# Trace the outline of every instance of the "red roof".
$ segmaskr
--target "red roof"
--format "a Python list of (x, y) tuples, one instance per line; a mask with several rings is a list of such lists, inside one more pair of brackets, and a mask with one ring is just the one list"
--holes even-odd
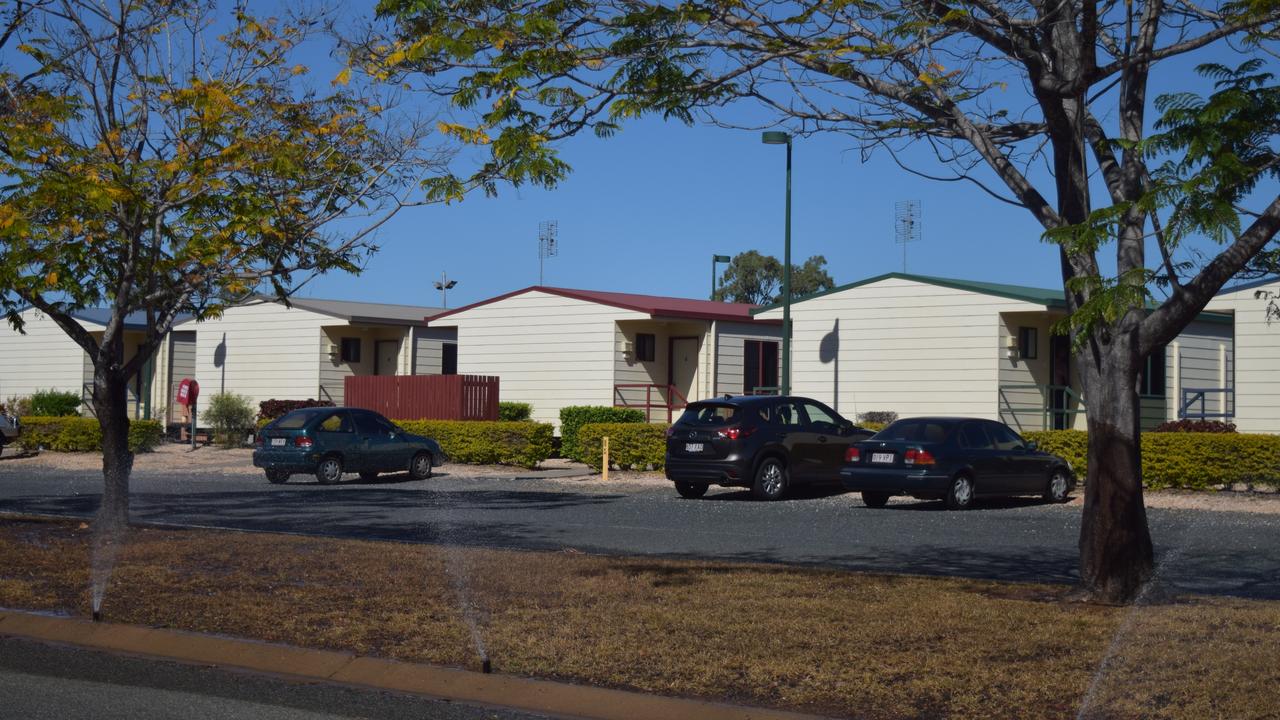
[(428, 317), (428, 322), (432, 324), (451, 315), (526, 293), (536, 291), (640, 312), (655, 317), (668, 317), (734, 321), (772, 325), (780, 323), (775, 320), (753, 319), (749, 312), (759, 306), (746, 303), (728, 303), (715, 301), (604, 291), (582, 290), (541, 286), (532, 286)]

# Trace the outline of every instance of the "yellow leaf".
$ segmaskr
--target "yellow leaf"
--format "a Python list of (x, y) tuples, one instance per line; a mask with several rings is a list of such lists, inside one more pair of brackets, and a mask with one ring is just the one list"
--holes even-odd
[(56, 285), (58, 279), (58, 275), (56, 271), (52, 271), (47, 274), (45, 280), (47, 285), (52, 286)]
[(351, 70), (349, 67), (341, 70), (331, 83), (334, 85), (341, 85), (345, 86), (350, 82)]
[(308, 70), (306, 66), (299, 64), (294, 66), (291, 70), (292, 74), (296, 76), (297, 75), (305, 74)]

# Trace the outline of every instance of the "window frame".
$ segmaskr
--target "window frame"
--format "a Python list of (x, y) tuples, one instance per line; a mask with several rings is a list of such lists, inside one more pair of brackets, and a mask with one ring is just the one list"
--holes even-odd
[[(345, 336), (340, 338), (339, 343), (339, 357), (340, 361), (350, 363), (360, 363), (362, 360), (362, 338), (358, 337)], [(354, 347), (354, 352), (349, 351)]]
[[(1153, 351), (1144, 358), (1144, 362), (1139, 374), (1139, 384), (1138, 393), (1140, 397), (1153, 398), (1167, 398), (1167, 351), (1166, 346), (1161, 346)], [(1152, 369), (1157, 366), (1153, 361), (1158, 358), (1158, 376), (1159, 382), (1157, 387), (1153, 382)]]
[[(779, 387), (779, 380), (778, 361), (780, 357), (779, 344), (777, 340), (757, 339), (744, 339), (743, 348), (743, 395), (752, 395), (757, 387)], [(754, 365), (756, 377), (752, 377), (748, 370)], [(772, 353), (766, 352), (767, 346), (772, 346)], [(765, 361), (771, 356), (773, 361), (771, 364)], [(767, 383), (771, 376), (775, 381), (771, 384)], [(753, 362), (749, 362), (748, 358), (753, 358)], [(768, 368), (773, 368), (771, 373)]]
[(638, 332), (635, 336), (634, 348), (635, 352), (636, 360), (640, 362), (654, 362), (656, 358), (656, 333), (642, 333)]
[(1019, 326), (1017, 338), (1018, 344), (1018, 354), (1020, 359), (1038, 359), (1038, 328), (1033, 326)]

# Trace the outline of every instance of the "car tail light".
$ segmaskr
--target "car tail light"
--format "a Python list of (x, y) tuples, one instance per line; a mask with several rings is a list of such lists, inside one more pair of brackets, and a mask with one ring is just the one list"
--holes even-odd
[(255, 444), (260, 447), (264, 445), (264, 438), (262, 434), (259, 433), (255, 435)]
[(911, 465), (932, 465), (936, 464), (936, 459), (928, 450), (912, 448), (906, 451), (904, 457), (904, 464)]
[(754, 432), (755, 427), (750, 427), (734, 426), (736, 427), (725, 428), (717, 431), (717, 436), (727, 439), (736, 440), (748, 437)]
[(312, 438), (308, 436), (297, 436), (294, 440), (294, 446), (301, 448), (310, 448), (313, 444)]
[(846, 450), (845, 457), (845, 462), (852, 463), (860, 462), (860, 450), (856, 447), (850, 447)]

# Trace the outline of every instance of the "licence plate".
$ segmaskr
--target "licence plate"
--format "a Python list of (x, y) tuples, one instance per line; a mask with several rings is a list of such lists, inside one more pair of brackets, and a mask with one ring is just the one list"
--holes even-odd
[(895, 458), (894, 453), (872, 453), (871, 458), (871, 462), (876, 463), (893, 463)]
[(284, 446), (286, 443), (284, 438), (271, 438), (271, 446)]
[(691, 453), (700, 453), (704, 451), (704, 443), (687, 443), (685, 446), (685, 451)]

